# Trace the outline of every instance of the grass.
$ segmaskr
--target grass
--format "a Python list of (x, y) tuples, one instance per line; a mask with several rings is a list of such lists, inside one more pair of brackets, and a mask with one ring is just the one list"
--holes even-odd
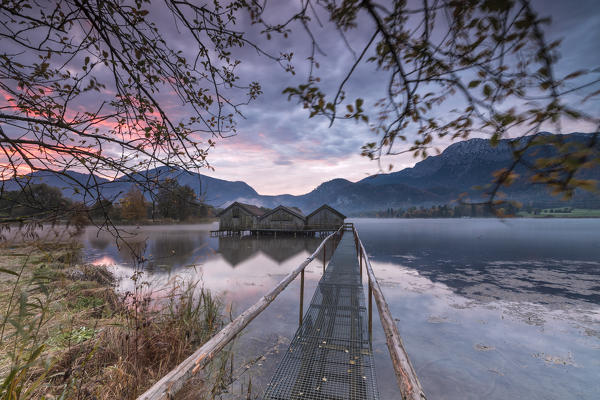
[(115, 289), (115, 279), (107, 268), (80, 264), (77, 247), (68, 243), (54, 244), (36, 243), (12, 247), (0, 247), (0, 400), (16, 399), (134, 399), (216, 333), (223, 326), (222, 309), (219, 299), (194, 282), (173, 281), (167, 296), (157, 300), (153, 293), (146, 292), (140, 284), (133, 293), (120, 294)]
[(547, 209), (542, 209), (539, 214), (535, 214), (522, 211), (518, 213), (518, 216), (534, 218), (553, 218), (551, 217), (560, 218), (600, 218), (600, 209), (578, 209), (576, 208), (570, 209), (569, 208), (570, 212), (565, 212), (565, 208), (551, 208)]

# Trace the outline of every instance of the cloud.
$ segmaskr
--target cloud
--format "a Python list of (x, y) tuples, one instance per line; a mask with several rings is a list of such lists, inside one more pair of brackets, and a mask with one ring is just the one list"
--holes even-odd
[(293, 162), (289, 160), (282, 159), (278, 159), (273, 162), (273, 164), (278, 165), (293, 165)]
[[(318, 117), (309, 119), (307, 111), (280, 93), (285, 88), (303, 83), (307, 75), (306, 63), (297, 63), (297, 73), (294, 77), (248, 50), (247, 57), (241, 67), (241, 75), (261, 81), (264, 95), (244, 110), (245, 119), (239, 122), (239, 135), (219, 142), (217, 148), (211, 155), (211, 161), (216, 170), (213, 176), (240, 179), (249, 183), (262, 194), (305, 193), (324, 181), (338, 177), (354, 180), (362, 179), (369, 174), (378, 173), (392, 163), (395, 171), (412, 165), (420, 159), (414, 159), (411, 154), (384, 158), (380, 165), (359, 156), (363, 144), (377, 139), (366, 125), (347, 121), (339, 121), (329, 128), (329, 121)], [(600, 25), (593, 11), (597, 7), (593, 1), (588, 1), (580, 7), (573, 7), (563, 2), (545, 2), (538, 3), (536, 7), (553, 15), (556, 23), (549, 36), (565, 37), (580, 44), (562, 50), (567, 66), (571, 68), (580, 59), (588, 65), (600, 64), (598, 52), (589, 51), (593, 41), (580, 39), (598, 30)], [(322, 88), (334, 93), (353, 60), (353, 54), (348, 50), (337, 32), (325, 28), (317, 32), (319, 41), (326, 56), (320, 56), (321, 67), (316, 73), (322, 78)], [(365, 105), (370, 108), (385, 93), (386, 73), (375, 69), (372, 64), (360, 64), (346, 87), (348, 98), (361, 97), (365, 99)], [(295, 31), (287, 40), (277, 36), (268, 45), (274, 52), (278, 49), (293, 49), (296, 59), (301, 61), (310, 55), (310, 48), (302, 32)], [(350, 31), (349, 41), (357, 49), (368, 40), (372, 27), (367, 24), (362, 29)], [(565, 130), (584, 130), (591, 127), (581, 124), (566, 125)], [(276, 7), (273, 13), (294, 12), (282, 6)], [(445, 140), (439, 142), (438, 150), (442, 150), (452, 142)], [(453, 104), (437, 110), (438, 113), (448, 113)], [(569, 38), (573, 31), (578, 38)]]
[[(217, 170), (201, 172), (218, 178), (246, 181), (262, 194), (305, 193), (324, 181), (335, 178), (358, 180), (371, 174), (380, 172), (380, 165), (360, 156), (361, 145), (377, 139), (366, 124), (358, 124), (353, 121), (338, 121), (330, 127), (328, 120), (318, 117), (308, 118), (308, 112), (294, 101), (289, 101), (282, 91), (287, 87), (304, 83), (309, 72), (306, 60), (312, 53), (310, 43), (300, 24), (293, 25), (293, 31), (288, 38), (275, 34), (271, 41), (265, 41), (259, 26), (251, 26), (248, 20), (241, 18), (235, 28), (246, 33), (250, 39), (261, 43), (265, 51), (276, 56), (281, 52), (294, 52), (295, 75), (290, 74), (275, 62), (248, 45), (233, 52), (242, 62), (235, 71), (240, 75), (240, 86), (256, 80), (262, 85), (263, 95), (240, 110), (245, 118), (239, 118), (237, 135), (229, 138), (217, 140), (216, 148), (210, 151), (208, 161)], [(595, 50), (596, 43), (594, 39), (600, 35), (600, 16), (596, 0), (580, 1), (575, 7), (568, 2), (539, 0), (534, 4), (542, 13), (552, 15), (554, 20), (549, 36), (566, 38), (560, 51), (564, 57), (558, 66), (563, 70), (575, 70), (582, 66), (600, 66), (600, 53)], [(368, 42), (374, 28), (370, 19), (359, 20), (360, 29), (348, 31), (346, 40), (355, 51), (350, 51), (341, 35), (324, 19), (324, 28), (315, 27), (315, 34), (324, 55), (317, 53), (321, 67), (314, 73), (321, 78), (321, 87), (329, 93), (335, 93), (362, 45)], [(366, 109), (373, 112), (375, 102), (385, 95), (388, 73), (377, 69), (372, 63), (361, 63), (345, 87), (348, 100), (359, 96), (364, 99)], [(196, 49), (195, 44), (182, 35), (169, 13), (165, 13), (158, 22), (160, 29), (176, 47), (192, 58)], [(296, 1), (274, 1), (268, 3), (269, 9), (265, 19), (271, 22), (282, 20), (296, 12), (299, 5)], [(173, 93), (165, 93), (160, 96), (170, 114), (176, 121), (191, 117), (192, 113)], [(383, 158), (381, 167), (386, 168), (389, 163), (394, 163), (394, 170), (412, 166), (417, 161), (409, 153), (401, 156)], [(81, 110), (93, 107), (95, 98), (88, 98), (77, 107)], [(564, 131), (591, 129), (581, 124), (567, 124)], [(587, 106), (589, 110), (597, 113), (598, 105), (598, 101)], [(162, 13), (160, 7), (152, 3), (153, 13)], [(436, 109), (439, 114), (447, 113), (451, 107)], [(446, 140), (439, 143), (442, 151), (450, 142)]]

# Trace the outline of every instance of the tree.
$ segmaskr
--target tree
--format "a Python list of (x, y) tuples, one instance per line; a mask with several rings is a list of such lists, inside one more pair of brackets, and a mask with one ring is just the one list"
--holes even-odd
[(21, 190), (2, 192), (0, 198), (0, 213), (5, 215), (7, 221), (13, 222), (16, 220), (21, 220), (27, 217), (37, 220), (46, 219), (54, 221), (63, 214), (63, 210), (71, 207), (72, 203), (71, 201), (63, 197), (61, 191), (55, 187), (51, 187), (45, 184), (31, 185)]
[[(300, 9), (289, 17), (269, 12), (269, 6), (246, 0), (216, 0), (200, 5), (190, 1), (66, 0), (45, 4), (27, 0), (13, 0), (0, 4), (0, 92), (0, 176), (4, 178), (34, 171), (56, 171), (81, 188), (90, 206), (100, 199), (99, 178), (82, 182), (65, 173), (70, 168), (112, 178), (126, 175), (145, 191), (153, 191), (152, 181), (137, 173), (158, 165), (195, 169), (209, 166), (207, 156), (216, 139), (234, 134), (241, 108), (263, 93), (259, 82), (241, 78), (237, 71), (245, 56), (237, 50), (247, 46), (294, 74), (291, 51), (272, 56), (260, 46), (271, 37), (307, 34), (312, 45), (307, 82), (284, 90), (289, 98), (299, 100), (312, 116), (323, 115), (331, 120), (348, 119), (368, 124), (380, 138), (363, 146), (363, 155), (379, 161), (384, 154), (410, 153), (425, 158), (440, 139), (486, 134), (494, 144), (514, 131), (525, 137), (511, 143), (515, 161), (497, 174), (487, 191), (492, 203), (501, 188), (516, 180), (515, 167), (524, 163), (523, 154), (535, 147), (551, 144), (557, 152), (528, 167), (534, 180), (568, 197), (578, 188), (593, 189), (593, 182), (580, 179), (577, 172), (598, 162), (598, 133), (587, 144), (566, 144), (561, 137), (538, 135), (542, 127), (551, 127), (558, 134), (562, 120), (573, 119), (600, 126), (599, 118), (567, 100), (577, 90), (585, 100), (598, 96), (600, 80), (592, 68), (559, 75), (556, 70), (558, 42), (548, 43), (544, 31), (549, 21), (539, 16), (529, 0), (407, 1), (397, 0), (379, 3), (369, 0), (300, 0)], [(322, 85), (332, 85), (331, 77), (319, 76), (320, 36), (313, 34), (314, 26), (327, 20), (343, 36), (358, 28), (369, 37), (355, 58), (333, 92)], [(376, 107), (376, 119), (369, 115), (370, 108), (361, 97), (349, 100), (345, 89), (358, 64), (372, 62), (389, 81)], [(168, 15), (178, 31), (167, 35), (169, 28), (158, 17)], [(253, 37), (237, 24), (258, 26), (261, 34)], [(177, 50), (184, 41), (190, 53)]]
[(114, 211), (114, 207), (112, 202), (106, 199), (97, 200), (89, 210), (88, 213), (91, 218), (102, 218), (107, 215), (111, 215)]
[[(517, 177), (514, 171), (519, 164), (530, 170), (532, 182), (546, 185), (555, 193), (570, 199), (576, 188), (595, 190), (595, 182), (580, 178), (579, 171), (600, 163), (600, 120), (597, 110), (588, 113), (582, 104), (600, 94), (597, 65), (559, 75), (556, 67), (560, 40), (548, 42), (544, 31), (551, 21), (539, 15), (529, 0), (405, 1), (376, 2), (371, 0), (305, 0), (301, 11), (294, 16), (310, 33), (314, 27), (311, 23), (320, 11), (328, 16), (343, 38), (350, 31), (360, 29), (369, 39), (362, 48), (355, 49), (355, 62), (349, 66), (337, 89), (332, 92), (324, 88), (331, 82), (318, 76), (319, 60), (319, 37), (311, 35), (314, 50), (307, 82), (284, 90), (291, 99), (297, 99), (311, 115), (324, 115), (332, 123), (339, 119), (351, 119), (368, 124), (380, 138), (363, 146), (363, 155), (381, 162), (382, 156), (410, 152), (416, 157), (427, 157), (441, 138), (465, 139), (475, 134), (485, 134), (494, 145), (502, 138), (521, 136), (521, 140), (510, 141), (515, 161), (496, 174), (486, 191), (489, 196), (488, 205), (497, 205), (496, 197), (501, 187), (511, 185)], [(378, 101), (376, 119), (372, 120), (363, 99), (348, 100), (345, 88), (359, 64), (365, 62), (372, 63), (389, 78), (386, 90)], [(586, 121), (595, 133), (588, 143), (567, 143), (561, 136), (539, 135), (543, 127), (559, 134), (564, 120)], [(556, 151), (530, 165), (522, 156), (550, 144)], [(582, 100), (570, 97), (574, 92), (580, 92)]]
[(143, 194), (138, 187), (134, 185), (130, 189), (124, 196), (120, 201), (121, 209), (121, 217), (126, 220), (139, 222), (147, 217), (146, 209), (146, 204), (145, 199)]
[[(127, 176), (143, 189), (151, 189), (151, 183), (137, 172), (159, 165), (177, 166), (189, 169), (208, 167), (207, 156), (216, 139), (236, 133), (236, 118), (241, 115), (239, 107), (255, 99), (262, 92), (258, 82), (250, 81), (243, 83), (235, 69), (241, 61), (232, 54), (235, 49), (254, 45), (234, 27), (241, 13), (252, 16), (256, 8), (243, 1), (214, 1), (201, 6), (193, 2), (167, 0), (161, 3), (144, 0), (125, 2), (118, 0), (88, 1), (66, 0), (41, 4), (31, 0), (13, 0), (0, 4), (0, 142), (0, 180), (36, 171), (51, 171), (61, 174), (84, 192), (90, 206), (100, 199), (97, 177), (83, 183), (66, 173), (69, 168), (111, 178)], [(167, 13), (171, 18), (167, 28), (157, 18)], [(163, 34), (175, 22), (179, 34)], [(263, 54), (285, 67), (283, 55), (273, 57)], [(185, 53), (178, 49), (183, 41), (191, 52)]]
[(190, 187), (186, 185), (182, 186), (174, 179), (165, 179), (160, 185), (157, 198), (158, 204), (157, 204), (160, 217), (180, 220), (184, 220), (192, 214), (201, 212), (201, 206), (197, 200), (194, 190)]

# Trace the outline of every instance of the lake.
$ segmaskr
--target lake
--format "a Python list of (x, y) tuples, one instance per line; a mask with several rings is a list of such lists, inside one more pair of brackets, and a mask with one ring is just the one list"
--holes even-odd
[[(414, 366), (429, 399), (598, 399), (600, 395), (600, 219), (365, 219), (350, 219), (357, 227)], [(254, 303), (317, 248), (320, 238), (213, 238), (208, 234), (217, 224), (196, 225), (127, 227), (127, 246), (116, 246), (113, 238), (90, 227), (80, 236), (86, 261), (110, 266), (121, 279), (121, 290), (131, 290), (133, 285), (129, 277), (134, 273), (131, 250), (143, 253), (148, 261), (144, 263), (145, 279), (155, 289), (183, 279), (193, 279), (220, 295), (224, 304), (235, 316)], [(234, 343), (233, 376), (237, 379), (223, 398), (238, 398), (251, 380), (253, 397), (261, 394), (298, 325), (299, 307), (299, 282), (297, 278), (244, 332)], [(373, 326), (373, 346), (378, 386), (382, 399), (398, 399), (399, 394), (379, 319), (375, 314)], [(306, 310), (322, 271), (321, 259), (311, 262), (306, 271), (304, 305)]]

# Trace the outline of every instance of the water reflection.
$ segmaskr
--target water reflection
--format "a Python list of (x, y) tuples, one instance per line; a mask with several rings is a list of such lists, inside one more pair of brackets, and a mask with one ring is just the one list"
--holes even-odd
[(404, 265), (415, 269), (435, 282), (443, 282), (459, 294), (478, 301), (513, 300), (518, 301), (528, 301), (559, 306), (581, 300), (600, 305), (600, 220), (527, 220), (523, 219), (503, 221), (488, 219), (467, 220), (361, 220), (358, 224), (365, 245), (369, 252), (376, 260)]
[[(482, 302), (456, 293), (453, 287), (434, 281), (412, 268), (396, 263), (377, 262), (373, 264), (378, 274), (387, 277), (382, 286), (393, 314), (397, 319), (399, 328), (418, 375), (430, 398), (473, 399), (525, 398), (530, 399), (595, 399), (600, 389), (596, 378), (600, 370), (600, 338), (596, 329), (600, 328), (600, 308), (583, 301), (556, 309), (547, 305), (528, 301), (502, 300)], [(378, 378), (393, 379), (386, 365), (386, 359), (376, 358)], [(380, 332), (376, 335), (374, 348), (383, 348), (385, 339)], [(385, 393), (387, 398), (393, 398), (391, 393)]]
[[(221, 256), (232, 268), (246, 262), (260, 253), (280, 265), (301, 253), (312, 253), (323, 239), (316, 237), (264, 237), (250, 236), (210, 237), (209, 230), (215, 228), (210, 225), (197, 225), (195, 226), (158, 226), (126, 228), (121, 238), (117, 239), (107, 232), (100, 232), (94, 227), (88, 227), (79, 238), (83, 242), (85, 259), (98, 265), (98, 258), (109, 256), (118, 264), (133, 265), (143, 256), (144, 267), (148, 272), (153, 273), (161, 269), (177, 270), (187, 266), (201, 264)], [(322, 253), (317, 258), (322, 262)]]
[(312, 253), (323, 239), (315, 237), (303, 237), (299, 238), (289, 237), (281, 237), (277, 238), (269, 237), (245, 236), (241, 237), (238, 236), (218, 237), (218, 251), (229, 264), (234, 267), (260, 252), (279, 264), (302, 252)]
[(115, 263), (122, 265), (133, 266), (141, 259), (145, 260), (143, 266), (148, 272), (152, 273), (162, 269), (176, 270), (183, 267), (203, 261), (215, 254), (215, 243), (209, 236), (208, 229), (211, 225), (200, 225), (196, 226), (158, 226), (136, 227), (122, 227), (121, 237), (117, 239), (109, 233), (103, 231), (99, 231), (94, 227), (88, 227), (80, 237), (84, 247), (84, 257), (91, 262), (98, 263), (96, 259), (108, 256), (113, 259)]
[[(120, 278), (119, 289), (123, 291), (131, 291), (135, 285), (131, 278), (134, 264), (131, 260), (140, 253), (149, 260), (143, 264), (144, 280), (148, 281), (147, 289), (160, 295), (161, 289), (181, 280), (199, 281), (201, 286), (218, 294), (224, 306), (234, 317), (252, 305), (268, 292), (312, 253), (320, 243), (320, 238), (264, 237), (210, 237), (209, 231), (216, 228), (210, 225), (189, 226), (158, 226), (134, 228), (128, 227), (125, 235), (127, 243), (118, 246), (113, 238), (90, 227), (80, 238), (86, 260), (93, 263), (111, 265), (114, 273)], [(234, 342), (234, 371), (244, 371), (228, 393), (223, 394), (223, 398), (239, 398), (240, 384), (251, 378), (254, 398), (263, 391), (280, 358), (280, 351), (284, 351), (298, 326), (299, 302), (299, 282), (295, 279), (256, 320), (252, 322)], [(305, 277), (305, 305), (311, 297), (322, 272), (322, 258), (316, 260), (307, 267)], [(248, 389), (244, 387), (243, 392), (245, 397)]]
[[(493, 220), (358, 220), (359, 230), (373, 261), (373, 265), (414, 365), (429, 398), (470, 399), (526, 398), (531, 399), (597, 399), (600, 392), (600, 384), (597, 379), (600, 374), (600, 255), (599, 238), (600, 220), (516, 220), (504, 222)], [(392, 379), (391, 366), (384, 357), (376, 357), (378, 378), (385, 382)], [(374, 349), (385, 349), (385, 339), (381, 331), (376, 330)], [(394, 394), (382, 385), (382, 398), (393, 398)]]
[[(503, 222), (495, 220), (363, 220), (355, 221), (411, 358), (429, 398), (466, 399), (495, 399), (516, 398), (539, 399), (596, 399), (600, 390), (600, 252), (600, 220), (515, 220)], [(163, 285), (175, 276), (201, 280), (204, 286), (221, 294), (225, 305), (232, 304), (234, 316), (254, 303), (310, 254), (321, 241), (317, 238), (213, 238), (209, 236), (210, 225), (145, 227), (131, 230), (132, 247), (143, 251), (150, 261), (147, 272), (157, 286)], [(296, 280), (251, 324), (235, 344), (236, 368), (245, 371), (242, 380), (251, 377), (254, 394), (261, 394), (298, 324), (299, 287)], [(88, 260), (115, 265), (115, 271), (121, 271), (125, 288), (131, 269), (131, 253), (90, 229), (81, 238)], [(373, 326), (374, 350), (378, 384), (382, 400), (399, 398), (381, 326), (375, 315)], [(306, 271), (305, 304), (309, 302), (322, 271), (322, 260), (315, 260)]]
[[(223, 295), (226, 301), (235, 304), (240, 312), (255, 301), (266, 292), (317, 248), (322, 239), (315, 237), (258, 237), (254, 236), (210, 237), (209, 232), (216, 227), (209, 225), (163, 226), (127, 227), (122, 231), (122, 237), (118, 240), (106, 232), (99, 232), (96, 228), (90, 227), (80, 236), (84, 249), (84, 257), (86, 261), (99, 265), (112, 265), (114, 273), (121, 278), (120, 286), (121, 290), (132, 290), (133, 282), (129, 279), (132, 275), (134, 266), (141, 266), (150, 289), (158, 290), (172, 284), (173, 279), (190, 279), (196, 281), (202, 281), (202, 285)], [(315, 263), (322, 265), (322, 253), (315, 259)], [(137, 263), (141, 256), (145, 260), (142, 264)]]

